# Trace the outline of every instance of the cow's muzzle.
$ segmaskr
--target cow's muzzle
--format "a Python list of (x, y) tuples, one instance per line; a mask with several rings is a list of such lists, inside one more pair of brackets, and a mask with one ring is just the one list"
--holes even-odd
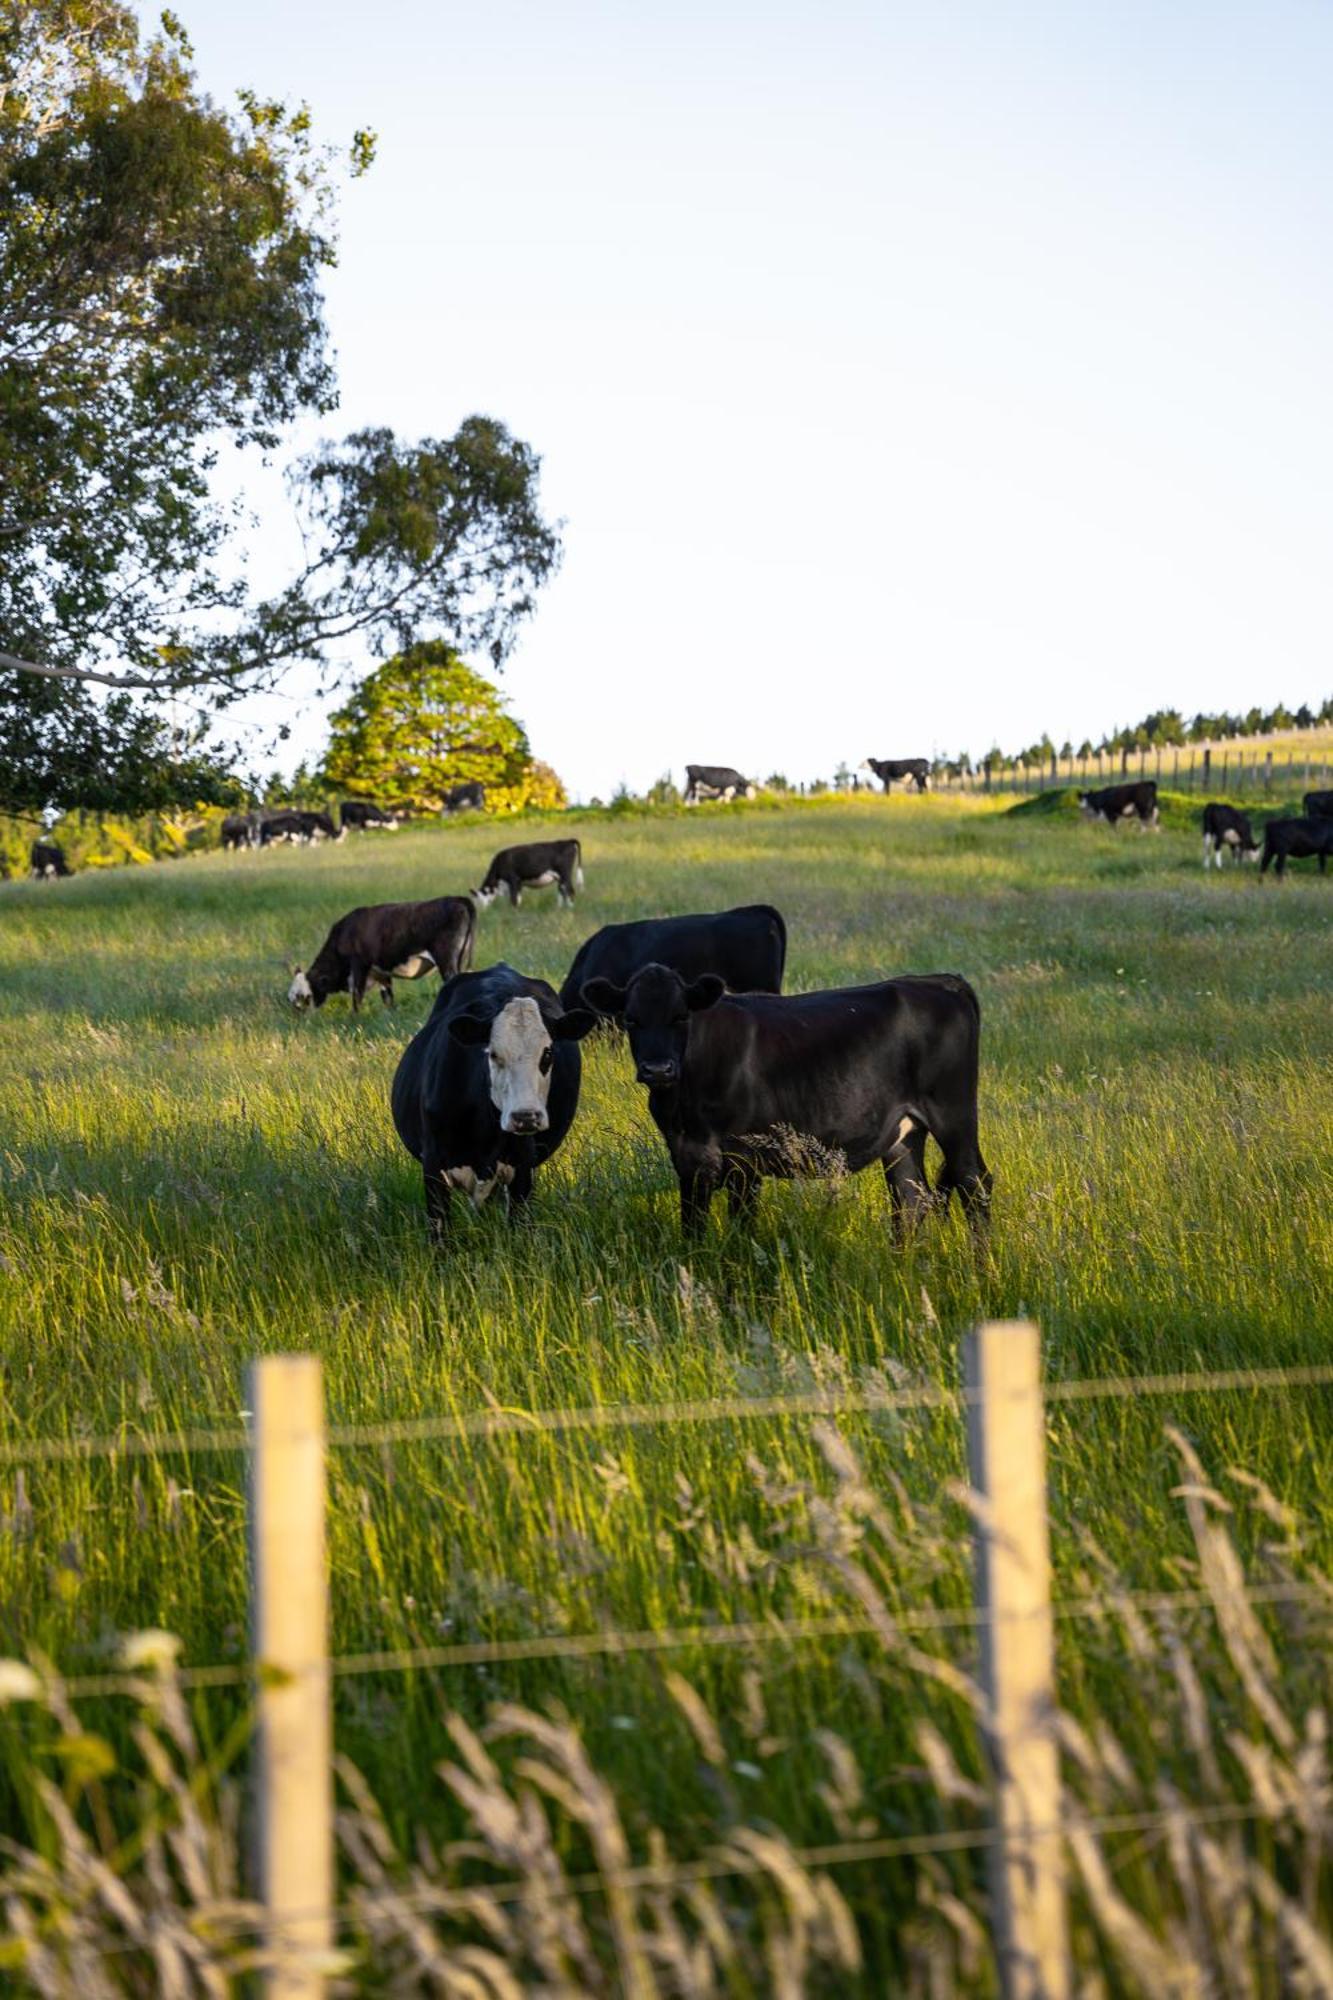
[(652, 1063), (642, 1063), (637, 1066), (636, 1075), (639, 1082), (649, 1087), (661, 1087), (675, 1084), (679, 1077), (679, 1068), (674, 1060)]
[(504, 1122), (504, 1129), (516, 1135), (529, 1134), (546, 1130), (549, 1122), (547, 1114), (543, 1109), (513, 1111)]

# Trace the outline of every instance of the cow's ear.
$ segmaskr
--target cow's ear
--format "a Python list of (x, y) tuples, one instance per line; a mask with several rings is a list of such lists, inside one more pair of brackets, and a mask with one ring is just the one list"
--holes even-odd
[(586, 1005), (602, 1015), (615, 1015), (623, 1012), (627, 994), (626, 988), (616, 986), (607, 978), (597, 977), (583, 985), (580, 996)]
[(568, 1041), (579, 1041), (600, 1023), (600, 1015), (589, 1009), (571, 1009), (546, 1023), (553, 1040)]
[(686, 1007), (691, 1011), (701, 1011), (712, 1007), (720, 1000), (726, 990), (725, 980), (715, 974), (703, 974), (685, 989)]
[(492, 1023), (488, 1017), (474, 1012), (465, 1012), (452, 1017), (449, 1022), (449, 1032), (452, 1038), (463, 1046), (478, 1047), (489, 1043)]

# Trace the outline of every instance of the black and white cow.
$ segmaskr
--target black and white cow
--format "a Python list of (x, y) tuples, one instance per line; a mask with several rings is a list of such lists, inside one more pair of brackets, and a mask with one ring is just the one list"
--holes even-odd
[(584, 883), (579, 839), (571, 839), (521, 844), (501, 850), (492, 859), (482, 886), (472, 894), (480, 907), (485, 908), (502, 892), (507, 892), (511, 906), (520, 906), (523, 889), (556, 884), (561, 906), (573, 907), (576, 889)]
[(1303, 797), (1303, 810), (1306, 817), (1317, 818), (1333, 817), (1333, 791), (1309, 791)]
[(1160, 831), (1156, 781), (1140, 780), (1078, 794), (1078, 805), (1088, 819), (1101, 819), (1115, 827), (1126, 821), (1137, 819), (1141, 831), (1150, 828)]
[(30, 852), (30, 868), (33, 879), (44, 880), (69, 877), (73, 873), (59, 844), (53, 841), (40, 839), (33, 842)]
[(261, 847), (280, 843), (309, 844), (327, 840), (337, 841), (344, 837), (344, 830), (337, 828), (329, 815), (321, 811), (302, 809), (283, 809), (260, 818), (257, 841)]
[(737, 797), (754, 798), (756, 786), (733, 767), (692, 765), (686, 765), (686, 785), (683, 797), (685, 805), (693, 805), (705, 801), (719, 800), (727, 802)]
[(557, 1150), (573, 1121), (580, 1091), (581, 1057), (576, 1044), (597, 1022), (590, 1010), (562, 1010), (550, 985), (500, 964), (446, 981), (429, 1017), (403, 1053), (392, 1085), (392, 1113), (399, 1138), (422, 1166), (428, 1219), (434, 1234), (442, 1233), (455, 1190), (479, 1207), (498, 1186), (508, 1190), (510, 1216), (516, 1217), (530, 1197), (535, 1170)]
[(1311, 816), (1272, 820), (1265, 825), (1261, 872), (1265, 874), (1275, 860), (1278, 879), (1284, 877), (1287, 860), (1318, 857), (1320, 874), (1326, 873), (1328, 859), (1333, 853), (1333, 818)]
[(584, 983), (597, 978), (622, 988), (648, 963), (664, 964), (690, 982), (706, 974), (717, 975), (732, 992), (781, 992), (787, 941), (785, 921), (772, 905), (751, 905), (716, 913), (646, 919), (605, 926), (584, 942), (575, 957), (560, 993), (562, 1007), (581, 1005)]
[(441, 804), (442, 813), (450, 814), (468, 810), (483, 811), (485, 804), (485, 785), (479, 781), (470, 781), (455, 785), (444, 794)]
[(1258, 859), (1259, 843), (1254, 837), (1248, 815), (1224, 802), (1210, 802), (1203, 807), (1202, 820), (1203, 844), (1203, 864), (1206, 870), (1211, 860), (1221, 870), (1224, 852), (1229, 852), (1236, 862)]
[(428, 901), (357, 908), (340, 918), (332, 927), (318, 955), (305, 972), (295, 966), (287, 998), (295, 1007), (321, 1006), (332, 993), (348, 991), (357, 1011), (369, 984), (378, 985), (385, 1005), (393, 1005), (392, 979), (415, 979), (437, 968), (445, 980), (470, 966), (475, 934), (475, 910), (469, 897), (444, 897)]
[(763, 1177), (795, 1178), (882, 1164), (895, 1217), (913, 1219), (934, 1202), (925, 1167), (926, 1137), (933, 1136), (945, 1157), (936, 1195), (957, 1191), (975, 1223), (985, 1220), (992, 1182), (979, 1148), (977, 1104), (980, 1012), (975, 992), (958, 975), (905, 976), (872, 985), (797, 995), (728, 994), (713, 974), (689, 982), (664, 966), (649, 965), (623, 987), (592, 979), (583, 990), (589, 1006), (623, 1017), (638, 1078), (649, 1090), (649, 1110), (669, 1150), (679, 1181), (682, 1229), (693, 1234), (704, 1225), (714, 1192), (725, 1188), (733, 1214), (751, 1209)]
[(884, 792), (890, 792), (894, 781), (912, 779), (918, 793), (928, 791), (930, 775), (930, 761), (924, 758), (893, 759), (887, 760), (867, 757), (860, 768), (870, 771), (882, 781)]
[(231, 814), (224, 818), (220, 831), (220, 845), (225, 852), (258, 845), (261, 818), (259, 814), (251, 812), (242, 814)]
[(339, 810), (341, 833), (357, 831), (380, 830), (396, 831), (399, 824), (398, 816), (385, 810), (374, 802), (361, 800), (342, 800)]

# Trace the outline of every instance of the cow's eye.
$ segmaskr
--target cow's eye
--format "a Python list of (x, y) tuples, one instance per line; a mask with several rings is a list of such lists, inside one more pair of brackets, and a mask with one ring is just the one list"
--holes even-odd
[(553, 1064), (553, 1049), (549, 1044), (542, 1052), (539, 1059), (539, 1069), (542, 1074), (548, 1074)]
[(494, 1051), (488, 1051), (489, 1059), (492, 1064), (496, 1067), (503, 1067), (503, 1058)]

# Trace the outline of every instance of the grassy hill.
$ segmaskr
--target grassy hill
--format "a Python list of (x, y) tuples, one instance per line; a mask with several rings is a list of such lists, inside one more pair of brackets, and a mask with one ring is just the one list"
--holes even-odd
[[(1037, 1316), (1053, 1377), (1326, 1359), (1333, 1296), (1333, 1031), (1327, 997), (1333, 886), (1297, 865), (1283, 889), (1247, 870), (1205, 879), (1192, 828), (1146, 837), (965, 800), (860, 798), (788, 813), (727, 811), (582, 824), (587, 889), (573, 913), (543, 898), (481, 915), (478, 963), (501, 957), (558, 982), (582, 937), (603, 921), (767, 899), (788, 917), (793, 989), (941, 968), (966, 973), (983, 1003), (982, 1145), (998, 1184), (992, 1261), (978, 1268), (957, 1221), (933, 1222), (903, 1251), (890, 1245), (881, 1178), (766, 1189), (752, 1239), (721, 1224), (687, 1261), (678, 1238), (673, 1178), (621, 1046), (594, 1041), (572, 1140), (538, 1179), (533, 1228), (511, 1233), (499, 1211), (463, 1215), (443, 1257), (426, 1244), (418, 1172), (393, 1135), (386, 1095), (400, 1047), (431, 1005), (436, 983), (401, 988), (398, 1011), (294, 1017), (282, 1003), (290, 961), (309, 962), (331, 919), (356, 903), (457, 891), (480, 879), (496, 830), (453, 827), (0, 889), (0, 1438), (236, 1424), (254, 1353), (307, 1347), (322, 1354), (336, 1422), (459, 1410), (694, 1399), (822, 1385), (956, 1382), (960, 1335), (980, 1314)], [(817, 1526), (835, 1515), (866, 1559), (872, 1536), (809, 1423), (763, 1421), (342, 1451), (332, 1461), (335, 1648), (340, 1653), (481, 1638), (812, 1615), (849, 1606)], [(829, 1842), (847, 1820), (890, 1835), (977, 1822), (923, 1778), (924, 1723), (973, 1781), (980, 1771), (966, 1707), (906, 1649), (842, 1638), (802, 1645), (360, 1677), (337, 1687), (338, 1746), (360, 1766), (398, 1838), (460, 1824), (433, 1768), (448, 1751), (446, 1708), (480, 1722), (499, 1697), (566, 1706), (640, 1843), (653, 1823), (688, 1857), (736, 1822), (765, 1822), (801, 1842)], [(101, 1665), (117, 1631), (165, 1626), (193, 1661), (242, 1660), (246, 1644), (243, 1484), (235, 1458), (0, 1467), (0, 1595), (10, 1652), (40, 1646), (69, 1671)], [(1167, 1421), (1183, 1424), (1211, 1481), (1237, 1466), (1300, 1520), (1301, 1561), (1333, 1562), (1328, 1394), (1052, 1407), (1053, 1536), (1060, 1591), (1075, 1594), (1109, 1570), (1141, 1587), (1174, 1587), (1197, 1572)], [(842, 1428), (893, 1516), (874, 1574), (888, 1606), (969, 1602), (966, 1517), (949, 1495), (964, 1466), (957, 1418), (932, 1411), (847, 1419)], [(1178, 1679), (1114, 1620), (1060, 1628), (1061, 1695), (1088, 1732), (1107, 1718), (1144, 1786), (1194, 1772)], [(981, 1856), (839, 1875), (862, 1932), (868, 1993), (903, 1973), (911, 1920), (939, 1926), (939, 1895), (978, 1901)], [(32, 1810), (28, 1739), (16, 1709), (0, 1712), (0, 1820)], [(1205, 1616), (1186, 1633), (1204, 1688), (1246, 1726), (1221, 1636)], [(1145, 1847), (1125, 1852), (1119, 1886), (1149, 1923), (1165, 1922), (1175, 1893)], [(1298, 1697), (1327, 1698), (1328, 1654), (1292, 1628), (1284, 1668)], [(1250, 1488), (1230, 1483), (1230, 1526), (1250, 1561), (1275, 1534)], [(710, 1744), (671, 1694), (663, 1668), (683, 1674), (720, 1721)], [(206, 1742), (219, 1744), (236, 1695), (198, 1697)], [(922, 1644), (932, 1657), (967, 1662), (968, 1644), (949, 1634)], [(108, 1703), (98, 1725), (125, 1751), (129, 1722)], [(102, 1810), (131, 1810), (112, 1784)]]

